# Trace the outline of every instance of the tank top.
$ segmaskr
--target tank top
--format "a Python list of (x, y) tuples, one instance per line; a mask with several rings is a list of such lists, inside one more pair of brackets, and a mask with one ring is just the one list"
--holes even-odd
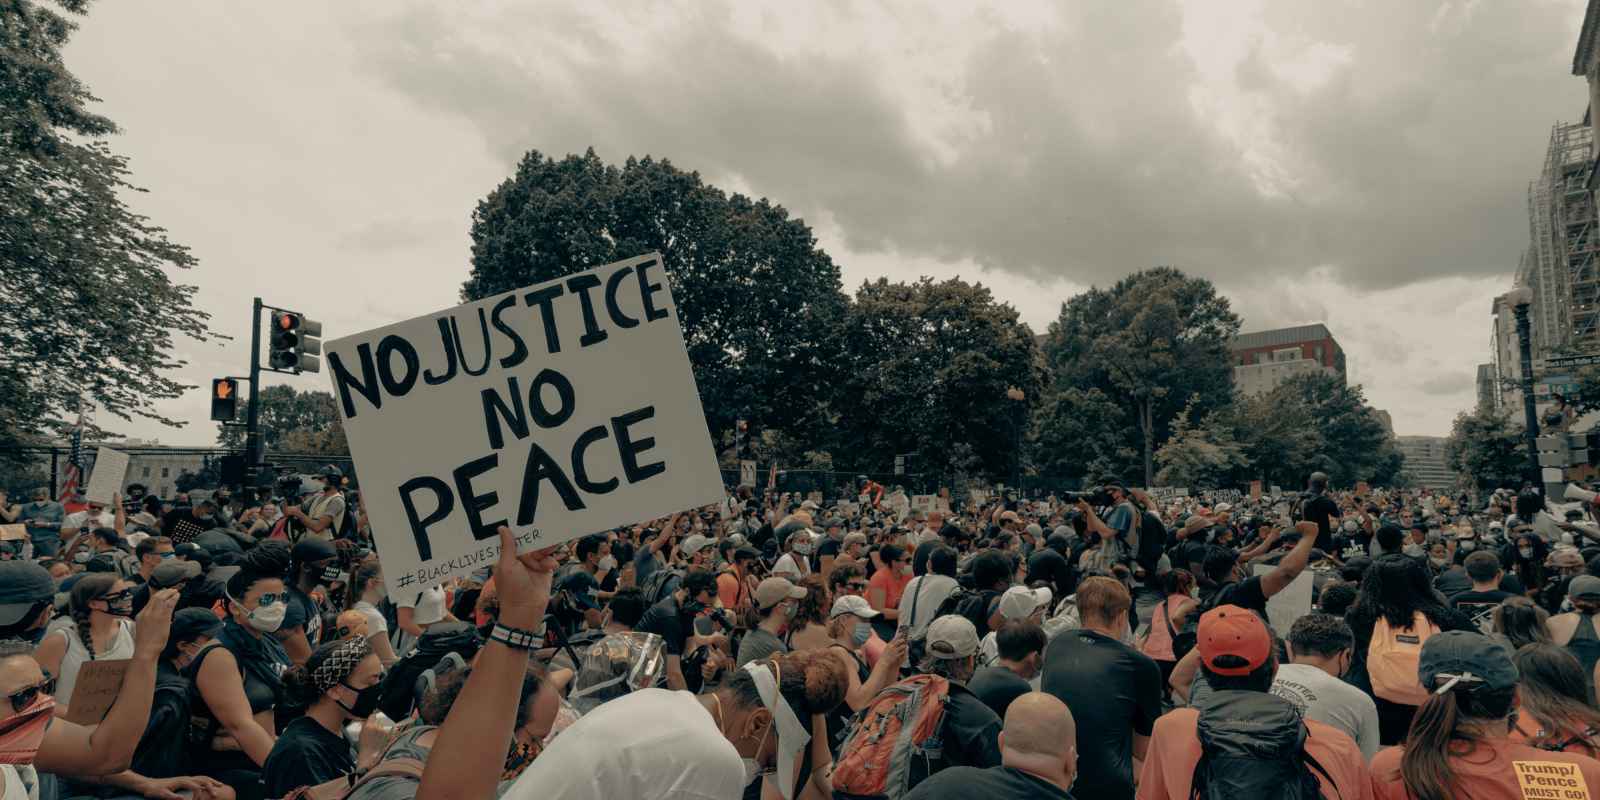
[(56, 696), (70, 704), (76, 679), (83, 664), (91, 660), (117, 660), (131, 658), (134, 651), (133, 624), (128, 620), (118, 620), (118, 630), (107, 650), (91, 656), (77, 630), (76, 623), (70, 618), (62, 618), (52, 624), (50, 634), (66, 637), (66, 649), (60, 662)]
[(1183, 602), (1192, 599), (1186, 595), (1170, 595), (1152, 616), (1148, 633), (1141, 650), (1147, 656), (1156, 661), (1177, 661), (1173, 649), (1173, 633), (1177, 628), (1171, 617)]

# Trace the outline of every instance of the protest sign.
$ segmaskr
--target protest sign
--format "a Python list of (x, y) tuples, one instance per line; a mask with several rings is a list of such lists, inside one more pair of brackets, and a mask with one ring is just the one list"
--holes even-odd
[(1263, 492), (1263, 482), (1258, 480), (1256, 481), (1252, 481), (1250, 485), (1250, 497), (1252, 501), (1257, 501), (1261, 500)]
[[(1314, 583), (1314, 574), (1312, 570), (1304, 570), (1286, 588), (1269, 598), (1267, 604), (1268, 621), (1280, 637), (1286, 637), (1295, 620), (1310, 613)], [(1276, 569), (1276, 565), (1256, 564), (1253, 571), (1256, 576), (1266, 575)]]
[(936, 497), (932, 495), (914, 495), (911, 499), (911, 510), (926, 514), (936, 510)]
[(110, 504), (114, 493), (120, 493), (129, 462), (128, 454), (105, 447), (98, 447), (89, 482), (85, 490), (85, 497), (87, 501)]
[(584, 535), (723, 500), (723, 486), (661, 257), (651, 253), (326, 343), (327, 368), (392, 596), (402, 597), (494, 563), (499, 558), (498, 526), (512, 527), (520, 551), (558, 544)]
[(26, 530), (26, 526), (22, 524), (5, 524), (0, 526), (0, 541), (26, 541), (30, 538)]
[(740, 463), (740, 479), (739, 486), (754, 488), (756, 484), (757, 466), (755, 461), (751, 460), (742, 460)]
[(130, 663), (130, 659), (96, 660), (84, 662), (79, 669), (69, 703), (67, 721), (86, 726), (98, 725), (112, 706), (120, 691), (124, 675)]

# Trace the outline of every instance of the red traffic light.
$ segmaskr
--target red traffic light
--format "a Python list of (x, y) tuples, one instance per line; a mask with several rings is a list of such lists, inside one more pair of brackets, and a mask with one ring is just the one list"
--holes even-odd
[(300, 326), (300, 318), (298, 315), (286, 312), (281, 312), (274, 315), (274, 326), (280, 330), (287, 331), (292, 331)]

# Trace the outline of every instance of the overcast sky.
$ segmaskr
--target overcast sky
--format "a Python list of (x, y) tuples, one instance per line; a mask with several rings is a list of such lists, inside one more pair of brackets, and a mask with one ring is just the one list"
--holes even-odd
[[(960, 276), (983, 281), (1042, 333), (1070, 294), (1155, 264), (1170, 264), (1215, 280), (1252, 330), (1324, 320), (1348, 353), (1351, 376), (1403, 434), (1447, 434), (1452, 416), (1474, 403), (1474, 365), (1488, 360), (1490, 298), (1506, 289), (1528, 235), (1525, 192), (1556, 121), (1582, 118), (1587, 89), (1570, 71), (1583, 0), (1083, 0), (1055, 3), (499, 3), (97, 2), (65, 56), (125, 131), (113, 141), (148, 192), (130, 201), (197, 254), (198, 301), (233, 342), (185, 345), (190, 383), (246, 369), (250, 297), (297, 306), (339, 336), (453, 305), (468, 269), (470, 210), (531, 149), (558, 156), (592, 147), (609, 163), (647, 154), (666, 158), (724, 188), (768, 197), (807, 220), (844, 274), (847, 292), (868, 279)], [(208, 444), (215, 436), (203, 388), (160, 408), (187, 428), (100, 420), (123, 433), (175, 444)], [(292, 379), (299, 388), (328, 388), (326, 374)]]

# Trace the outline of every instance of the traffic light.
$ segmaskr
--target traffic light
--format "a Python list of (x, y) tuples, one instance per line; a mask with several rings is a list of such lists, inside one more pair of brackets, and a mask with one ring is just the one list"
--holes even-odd
[(236, 418), (238, 387), (237, 382), (232, 378), (219, 378), (213, 380), (211, 396), (211, 420), (216, 421), (232, 421)]
[(320, 347), (321, 325), (294, 312), (275, 312), (272, 317), (272, 332), (270, 342), (269, 366), (274, 369), (298, 372), (320, 372)]

